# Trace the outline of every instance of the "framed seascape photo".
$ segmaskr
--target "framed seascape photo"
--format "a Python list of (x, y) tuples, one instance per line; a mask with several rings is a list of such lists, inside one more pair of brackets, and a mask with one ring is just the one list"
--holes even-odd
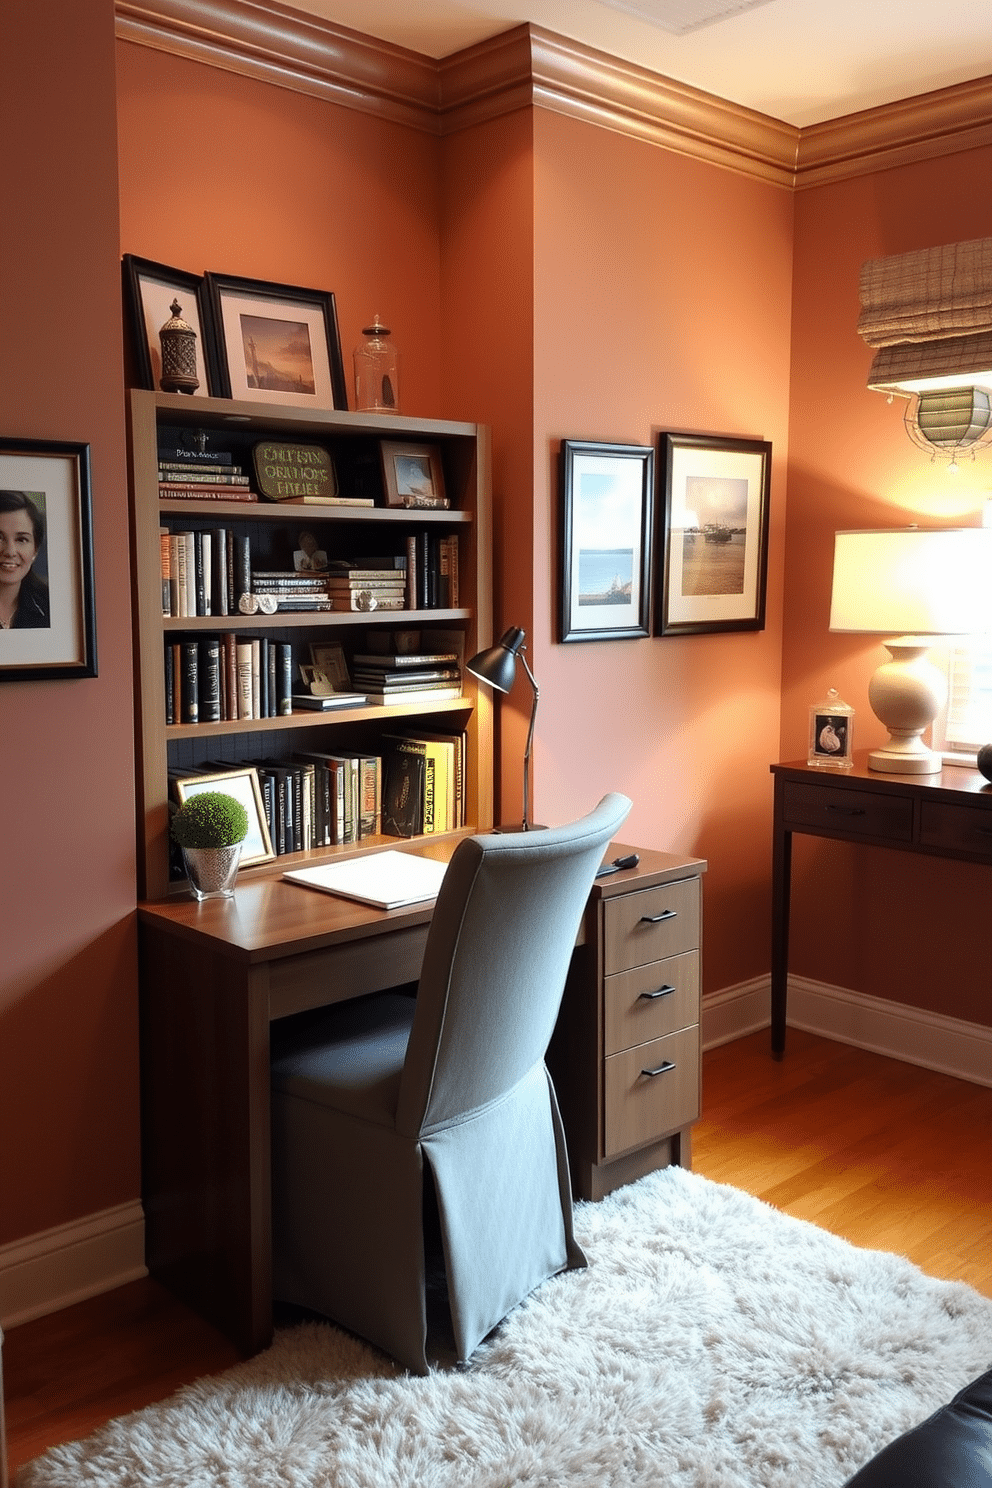
[(208, 396), (211, 391), (208, 360), (210, 344), (209, 311), (203, 277), (126, 253), (122, 261), (123, 282), (136, 386), (158, 391), (162, 374), (161, 329), (173, 316), (173, 303), (179, 303), (179, 316), (196, 333), (196, 375), (198, 383), (191, 396)]
[(212, 356), (211, 383), (219, 396), (288, 406), (346, 410), (348, 405), (334, 295), (326, 292), (207, 272), (205, 280), (213, 333), (210, 349)]
[(381, 450), (386, 505), (392, 507), (448, 507), (450, 503), (445, 494), (444, 479), (440, 448), (435, 444), (382, 441)]
[(664, 540), (658, 544), (655, 633), (659, 635), (763, 630), (767, 565), (771, 444), (760, 440), (673, 433), (660, 436), (660, 455), (664, 472)]
[(89, 444), (0, 438), (0, 680), (64, 680), (97, 676)]
[(561, 594), (560, 639), (564, 642), (641, 637), (649, 634), (654, 451), (651, 447), (563, 440), (561, 446)]
[(174, 788), (180, 805), (195, 796), (208, 791), (215, 791), (232, 796), (245, 807), (248, 817), (248, 833), (243, 842), (239, 865), (248, 866), (268, 861), (274, 857), (260, 785), (256, 769), (251, 767), (209, 774), (198, 774), (174, 780)]

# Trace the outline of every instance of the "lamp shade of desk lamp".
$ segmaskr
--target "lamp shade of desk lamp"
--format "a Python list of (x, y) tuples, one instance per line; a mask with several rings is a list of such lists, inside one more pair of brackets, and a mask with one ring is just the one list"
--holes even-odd
[(530, 785), (532, 748), (539, 693), (538, 685), (524, 655), (526, 631), (512, 626), (503, 635), (497, 644), (475, 655), (465, 664), (471, 673), (500, 693), (509, 694), (515, 681), (517, 659), (521, 662), (532, 687), (533, 699), (524, 757), (523, 804), (522, 830), (534, 830), (530, 817)]
[(868, 768), (891, 773), (928, 774), (941, 770), (941, 756), (924, 744), (922, 736), (946, 702), (946, 677), (926, 656), (935, 637), (961, 637), (987, 631), (992, 627), (992, 528), (928, 529), (912, 528), (839, 532), (835, 536), (830, 631), (878, 634), (890, 637), (883, 642), (892, 659), (880, 665), (869, 685), (868, 700), (876, 716), (890, 732), (885, 745), (869, 753)]

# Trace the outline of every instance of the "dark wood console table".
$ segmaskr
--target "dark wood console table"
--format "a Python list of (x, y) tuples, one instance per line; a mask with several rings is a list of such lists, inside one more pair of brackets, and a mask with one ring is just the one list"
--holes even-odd
[(948, 858), (992, 864), (992, 786), (977, 770), (951, 766), (934, 775), (888, 775), (867, 769), (866, 752), (856, 757), (854, 768), (844, 771), (812, 767), (801, 761), (771, 765), (775, 779), (773, 841), (771, 999), (772, 1053), (778, 1059), (784, 1054), (786, 1035), (792, 836), (794, 832)]

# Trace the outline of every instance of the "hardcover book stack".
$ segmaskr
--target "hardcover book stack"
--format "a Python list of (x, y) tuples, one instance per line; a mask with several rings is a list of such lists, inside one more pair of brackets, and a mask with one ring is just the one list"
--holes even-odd
[(250, 593), (258, 602), (257, 607), (267, 613), (286, 612), (292, 613), (329, 611), (334, 607), (329, 596), (326, 575), (319, 573), (303, 573), (279, 571), (252, 570), (250, 578)]
[(249, 502), (257, 502), (259, 498), (251, 489), (251, 480), (229, 452), (201, 451), (171, 448), (159, 451), (159, 493), (162, 500), (215, 500)]
[(393, 705), (419, 701), (431, 702), (461, 697), (461, 673), (458, 652), (447, 650), (409, 654), (394, 654), (358, 653), (353, 657), (352, 672), (355, 687), (367, 695), (369, 703)]
[(346, 560), (333, 561), (329, 564), (326, 576), (327, 592), (334, 610), (364, 613), (407, 609), (407, 568), (405, 559), (389, 557), (372, 559), (362, 559), (352, 563)]
[(292, 713), (292, 646), (288, 643), (231, 632), (222, 635), (177, 637), (167, 641), (165, 655), (165, 724), (193, 724), (284, 716)]

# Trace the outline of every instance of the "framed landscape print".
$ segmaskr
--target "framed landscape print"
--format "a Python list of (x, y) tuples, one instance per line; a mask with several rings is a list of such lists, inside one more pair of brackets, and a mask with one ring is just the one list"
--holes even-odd
[(346, 410), (348, 405), (334, 295), (326, 292), (207, 272), (205, 279), (213, 327), (211, 384), (219, 396), (286, 406)]
[(664, 473), (662, 538), (657, 549), (655, 634), (665, 635), (760, 630), (764, 628), (767, 564), (771, 444), (761, 440), (674, 433), (660, 435), (660, 457)]
[(97, 676), (89, 444), (0, 438), (0, 615), (0, 680), (65, 680)]
[(648, 636), (650, 616), (651, 542), (654, 454), (652, 447), (563, 440), (561, 447), (561, 594), (560, 641), (568, 642)]
[(208, 359), (210, 338), (208, 305), (203, 277), (126, 253), (122, 262), (123, 281), (133, 360), (135, 386), (158, 391), (162, 374), (160, 330), (173, 315), (172, 302), (179, 302), (180, 316), (196, 334), (196, 376), (199, 384), (190, 396), (206, 396), (210, 393)]

